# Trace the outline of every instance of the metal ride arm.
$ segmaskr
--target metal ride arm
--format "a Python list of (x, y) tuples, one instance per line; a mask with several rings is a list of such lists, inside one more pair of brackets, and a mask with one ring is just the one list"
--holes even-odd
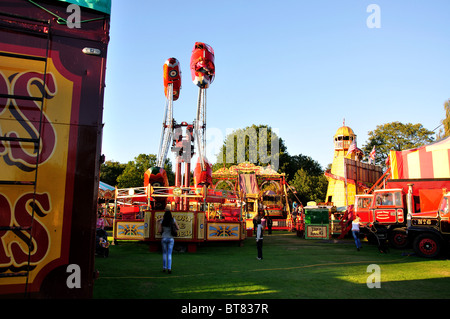
[(169, 84), (167, 88), (168, 92), (167, 96), (166, 105), (162, 127), (160, 145), (157, 159), (156, 166), (163, 168), (167, 155), (169, 149), (173, 134), (173, 127), (174, 123), (173, 118), (173, 84)]
[(199, 88), (197, 114), (194, 127), (194, 132), (198, 147), (199, 160), (200, 160), (202, 171), (206, 171), (205, 163), (206, 153), (205, 155), (206, 139), (206, 88)]

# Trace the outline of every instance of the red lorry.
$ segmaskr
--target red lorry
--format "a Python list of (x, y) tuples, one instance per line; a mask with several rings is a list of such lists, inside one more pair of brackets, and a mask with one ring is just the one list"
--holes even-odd
[(102, 128), (103, 102), (107, 48), (109, 39), (110, 0), (95, 1), (87, 8), (88, 2), (75, 0), (61, 1), (36, 0), (32, 1), (14, 0), (0, 1), (0, 297), (59, 298), (90, 298), (93, 292), (97, 210)]
[(389, 244), (396, 248), (405, 248), (412, 242), (407, 233), (407, 215), (428, 211), (436, 211), (443, 194), (443, 189), (450, 189), (450, 179), (428, 179), (430, 180), (419, 179), (397, 180), (391, 179), (386, 182), (386, 188), (375, 190), (370, 194), (355, 195), (355, 212), (360, 216), (360, 222), (363, 227), (362, 230), (368, 238), (375, 238), (379, 240), (388, 240)]

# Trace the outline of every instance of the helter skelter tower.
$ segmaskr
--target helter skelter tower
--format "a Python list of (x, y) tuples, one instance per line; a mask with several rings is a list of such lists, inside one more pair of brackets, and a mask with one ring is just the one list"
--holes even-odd
[(343, 125), (339, 128), (334, 136), (334, 156), (331, 170), (324, 172), (328, 180), (328, 185), (326, 198), (326, 202), (333, 203), (334, 206), (341, 207), (349, 206), (354, 204), (355, 195), (364, 193), (370, 190), (373, 184), (375, 184), (383, 174), (381, 166), (374, 165), (363, 161), (364, 156), (364, 152), (357, 147), (356, 138), (357, 136), (351, 128), (345, 125), (345, 119)]
[(334, 136), (334, 155), (330, 173), (326, 175), (328, 180), (328, 184), (326, 202), (333, 202), (335, 206), (346, 206), (350, 203), (352, 204), (356, 190), (354, 184), (348, 186), (345, 179), (346, 174), (345, 169), (345, 157), (355, 159), (356, 153), (352, 151), (349, 155), (349, 150), (353, 142), (356, 144), (356, 135), (350, 127), (346, 126), (344, 121), (343, 125), (337, 130)]

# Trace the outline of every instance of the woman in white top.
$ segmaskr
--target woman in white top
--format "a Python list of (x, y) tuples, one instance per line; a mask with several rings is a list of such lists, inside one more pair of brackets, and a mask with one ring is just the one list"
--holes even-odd
[(356, 247), (358, 251), (362, 248), (361, 243), (359, 237), (360, 229), (359, 225), (360, 219), (358, 215), (357, 214), (355, 218), (352, 222), (352, 233), (355, 241)]

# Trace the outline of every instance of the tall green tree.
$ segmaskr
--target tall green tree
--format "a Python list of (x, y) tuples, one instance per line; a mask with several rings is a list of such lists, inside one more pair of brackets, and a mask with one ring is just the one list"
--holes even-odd
[(112, 161), (107, 161), (103, 163), (102, 162), (100, 169), (100, 180), (103, 182), (112, 186), (116, 186), (117, 184), (117, 179), (123, 172), (126, 166), (126, 164), (122, 164), (118, 162)]
[(285, 160), (287, 160), (286, 153), (286, 147), (283, 140), (267, 125), (253, 125), (242, 129), (238, 129), (227, 135), (223, 145), (218, 154), (213, 169), (214, 170), (224, 166), (229, 167), (244, 162), (250, 162), (260, 166), (265, 166), (269, 164), (276, 170), (283, 166)]
[(325, 200), (328, 184), (326, 177), (322, 174), (318, 175), (312, 175), (310, 174), (302, 168), (297, 171), (294, 177), (290, 182), (290, 185), (294, 187), (296, 191), (296, 195), (303, 205), (306, 205), (308, 201), (324, 202)]
[(286, 178), (288, 181), (292, 180), (299, 169), (303, 169), (308, 175), (317, 176), (322, 175), (324, 172), (319, 162), (306, 155), (300, 154), (292, 156), (286, 153), (287, 154), (286, 158), (283, 163), (281, 170), (286, 174)]
[(398, 151), (415, 148), (428, 144), (434, 141), (434, 132), (424, 128), (422, 124), (413, 124), (409, 123), (405, 124), (397, 121), (377, 126), (375, 130), (368, 132), (368, 142), (363, 146), (363, 150), (366, 154), (370, 153), (375, 145), (376, 155), (375, 163), (384, 166), (386, 159), (389, 155), (390, 150)]
[[(238, 129), (227, 135), (221, 150), (217, 156), (216, 164), (213, 165), (213, 172), (223, 166), (228, 167), (247, 161), (259, 166), (264, 166), (272, 163), (273, 160), (278, 160), (278, 172), (284, 172), (286, 175), (286, 179), (296, 190), (300, 200), (305, 204), (311, 200), (322, 202), (324, 201), (326, 194), (328, 182), (324, 175), (321, 165), (310, 157), (302, 154), (291, 156), (287, 153), (287, 148), (282, 138), (278, 137), (268, 125), (253, 125), (242, 129)], [(296, 200), (292, 194), (292, 200)], [(222, 185), (225, 189), (227, 185)]]

